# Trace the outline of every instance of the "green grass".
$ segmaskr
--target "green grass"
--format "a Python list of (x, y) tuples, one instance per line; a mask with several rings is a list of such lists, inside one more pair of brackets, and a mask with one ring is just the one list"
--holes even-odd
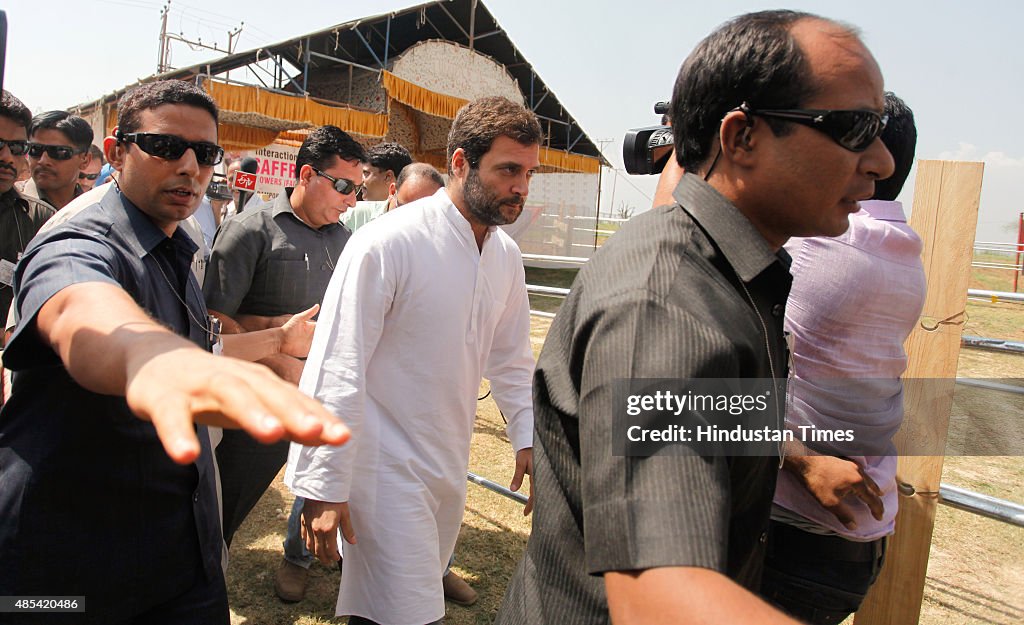
[[(1014, 272), (1010, 269), (973, 267), (969, 288), (1012, 292)], [(974, 262), (1006, 264), (1012, 264), (1016, 261), (1013, 255), (987, 252), (977, 252), (974, 256)], [(1020, 284), (1019, 289), (1024, 290), (1024, 277), (1018, 276), (1018, 280)]]
[[(526, 267), (526, 284), (564, 288), (569, 289), (579, 271), (579, 268), (552, 269), (546, 268)], [(535, 294), (530, 294), (530, 309), (553, 313), (557, 313), (563, 298), (559, 296), (554, 296)]]
[[(1003, 301), (979, 300), (969, 300), (967, 306), (968, 320), (964, 328), (964, 334), (1018, 341), (1024, 341), (1024, 304)], [(980, 267), (972, 267), (969, 288), (996, 291), (1012, 292), (1014, 271), (1008, 269)], [(1014, 262), (1014, 256), (986, 253), (975, 253), (974, 262), (982, 262), (1010, 264)], [(1024, 277), (1018, 276), (1019, 290), (1024, 290)]]
[[(617, 232), (622, 224), (617, 222), (600, 221), (597, 229), (607, 231)], [(611, 235), (609, 234), (599, 233), (597, 236), (597, 245), (600, 246), (604, 244)]]

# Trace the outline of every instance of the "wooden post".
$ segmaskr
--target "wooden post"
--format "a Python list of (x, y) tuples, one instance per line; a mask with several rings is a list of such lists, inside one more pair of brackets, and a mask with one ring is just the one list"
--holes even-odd
[(912, 485), (918, 494), (909, 497), (901, 496), (895, 534), (891, 537), (882, 573), (855, 617), (855, 625), (909, 625), (919, 622), (936, 507), (949, 419), (951, 409), (964, 316), (958, 314), (965, 310), (983, 173), (983, 163), (942, 161), (919, 161), (910, 224), (925, 242), (922, 254), (928, 290), (921, 322), (907, 340), (908, 366), (906, 374), (904, 423), (895, 440), (899, 455), (897, 480)]

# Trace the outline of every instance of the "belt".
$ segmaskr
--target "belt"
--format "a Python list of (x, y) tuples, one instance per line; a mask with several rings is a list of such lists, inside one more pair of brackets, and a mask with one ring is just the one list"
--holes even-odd
[(768, 542), (768, 551), (783, 550), (792, 555), (801, 552), (812, 553), (818, 557), (825, 557), (833, 560), (849, 562), (873, 562), (881, 558), (885, 551), (886, 537), (879, 538), (868, 542), (853, 541), (838, 535), (821, 535), (808, 532), (778, 521), (771, 521)]

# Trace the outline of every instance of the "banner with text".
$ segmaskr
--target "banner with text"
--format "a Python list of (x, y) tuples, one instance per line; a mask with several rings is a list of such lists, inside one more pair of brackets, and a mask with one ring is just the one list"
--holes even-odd
[(295, 165), (299, 148), (276, 143), (247, 154), (257, 160), (258, 164), (256, 179), (255, 192), (277, 196), (285, 187), (293, 187), (296, 182), (296, 174)]

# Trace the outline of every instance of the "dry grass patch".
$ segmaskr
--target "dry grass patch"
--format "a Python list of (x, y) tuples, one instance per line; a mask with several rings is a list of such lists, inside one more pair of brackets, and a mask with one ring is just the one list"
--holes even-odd
[[(1024, 618), (1024, 530), (944, 506), (938, 506), (921, 623), (925, 625), (1018, 625)], [(346, 622), (333, 617), (339, 578), (338, 571), (314, 563), (305, 601), (284, 605), (273, 593), (273, 577), (281, 558), (281, 547), (292, 497), (278, 479), (236, 535), (228, 582), (233, 625), (326, 625)], [(478, 603), (468, 609), (448, 603), (446, 621), (449, 625), (482, 625), (492, 623), (510, 577), (524, 549), (530, 530), (530, 519), (522, 516), (519, 504), (470, 483), (464, 520), (456, 552), (456, 570), (480, 593)], [(1024, 502), (1024, 460), (1020, 457), (950, 457), (945, 461), (944, 482), (1018, 502)], [(502, 418), (491, 398), (479, 402), (469, 470), (506, 486), (510, 482), (514, 465)], [(1016, 378), (1024, 368), (1024, 357), (976, 350), (962, 350), (959, 376), (978, 378)], [(958, 388), (958, 403), (1003, 406), (1006, 418), (1024, 423), (1024, 414), (1006, 409), (1006, 397)], [(546, 320), (533, 319), (531, 339), (538, 354), (550, 323)], [(1024, 329), (1024, 306), (997, 313), (1012, 317), (1002, 322)], [(976, 323), (989, 312), (972, 317)]]

